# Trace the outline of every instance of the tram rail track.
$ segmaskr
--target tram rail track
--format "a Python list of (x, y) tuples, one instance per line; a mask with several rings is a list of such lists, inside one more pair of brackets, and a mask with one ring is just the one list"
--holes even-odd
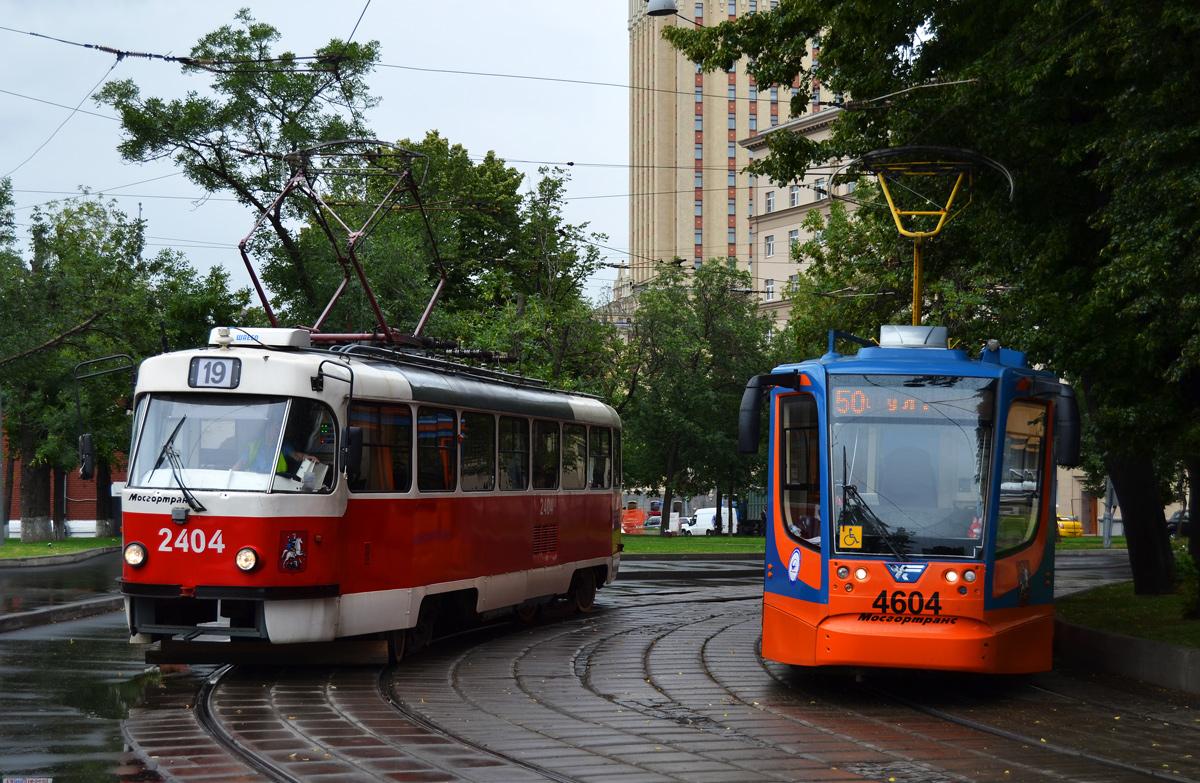
[[(605, 766), (686, 782), (688, 768), (725, 765), (728, 780), (806, 780), (801, 772), (838, 769), (865, 779), (951, 783), (1008, 780), (1198, 781), (1192, 767), (1161, 770), (1122, 756), (1029, 735), (1004, 722), (1049, 715), (1091, 684), (1011, 683), (1030, 691), (1007, 694), (1001, 686), (924, 700), (872, 676), (864, 686), (843, 678), (816, 678), (761, 659), (756, 648), (756, 619), (741, 608), (759, 596), (729, 585), (699, 601), (676, 595), (648, 607), (633, 593), (587, 616), (561, 622), (535, 623), (498, 633), (493, 626), (483, 639), (461, 636), (394, 667), (325, 671), (321, 676), (234, 683), (245, 690), (278, 690), (273, 721), (295, 732), (296, 745), (328, 752), (343, 766), (357, 763), (353, 748), (322, 745), (329, 737), (355, 735), (355, 743), (379, 743), (378, 752), (462, 780), (494, 779), (495, 770), (477, 777), (473, 771), (483, 766), (511, 766), (514, 774), (561, 783), (591, 783), (590, 770)], [(262, 759), (233, 725), (209, 733), (228, 753), (265, 780), (291, 782), (306, 779), (276, 752)], [(1163, 723), (1151, 702), (1142, 715), (1100, 693), (1078, 712), (1099, 721), (1104, 714), (1121, 711), (1144, 732), (1161, 725), (1184, 743), (1199, 735), (1181, 712), (1173, 725)], [(207, 679), (197, 702), (197, 718), (227, 720), (231, 713), (207, 704), (237, 670), (227, 666)], [(301, 705), (342, 728), (316, 734)], [(404, 735), (390, 734), (380, 716), (384, 705), (393, 725), (401, 717)], [(953, 690), (954, 680), (930, 676), (930, 692)], [(425, 746), (439, 747), (460, 763), (420, 754)], [(362, 770), (356, 779), (385, 780), (385, 774)], [(735, 749), (727, 761), (709, 746)], [(988, 711), (1019, 710), (990, 721)], [(678, 770), (656, 759), (679, 758)]]

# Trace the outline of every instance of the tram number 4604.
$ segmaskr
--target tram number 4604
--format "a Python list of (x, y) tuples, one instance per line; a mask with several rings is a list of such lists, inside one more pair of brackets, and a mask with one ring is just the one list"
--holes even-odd
[(940, 614), (941, 610), (939, 592), (934, 592), (927, 601), (919, 590), (908, 593), (902, 590), (897, 590), (890, 593), (886, 590), (882, 590), (872, 604), (880, 613), (907, 614), (918, 615), (928, 612), (936, 616)]

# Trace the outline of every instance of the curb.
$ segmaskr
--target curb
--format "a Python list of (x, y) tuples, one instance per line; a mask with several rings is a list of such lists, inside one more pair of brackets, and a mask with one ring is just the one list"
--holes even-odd
[(1123, 676), (1153, 685), (1180, 691), (1200, 694), (1200, 649), (1149, 640), (1145, 640), (1088, 628), (1055, 617), (1054, 649), (1057, 654), (1095, 670)]
[(120, 594), (65, 604), (51, 606), (13, 614), (0, 615), (0, 633), (22, 630), (38, 626), (81, 619), (124, 609), (124, 599)]
[(121, 546), (108, 546), (60, 554), (0, 559), (0, 568), (15, 568), (39, 566), (69, 564), (84, 561), (95, 557), (121, 551)]

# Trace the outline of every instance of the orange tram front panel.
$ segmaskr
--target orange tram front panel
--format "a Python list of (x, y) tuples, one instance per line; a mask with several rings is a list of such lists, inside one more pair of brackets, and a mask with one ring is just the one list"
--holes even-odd
[(742, 450), (756, 448), (759, 408), (769, 398), (767, 533), (761, 649), (764, 658), (799, 666), (922, 669), (988, 673), (1027, 673), (1048, 670), (1052, 665), (1054, 539), (1052, 532), (1055, 464), (1071, 465), (1078, 457), (1078, 415), (1072, 391), (1051, 374), (1031, 368), (1022, 354), (988, 345), (977, 360), (947, 346), (944, 328), (885, 327), (878, 342), (850, 357), (831, 352), (820, 359), (783, 366), (750, 381), (741, 407)]

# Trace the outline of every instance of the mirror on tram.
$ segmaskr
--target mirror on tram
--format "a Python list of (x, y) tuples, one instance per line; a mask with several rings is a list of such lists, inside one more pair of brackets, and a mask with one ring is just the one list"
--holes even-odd
[(93, 438), (91, 434), (82, 434), (79, 438), (79, 453), (80, 475), (81, 479), (86, 480), (91, 480), (94, 475)]
[(363, 431), (362, 427), (348, 426), (343, 429), (340, 470), (343, 474), (354, 476), (361, 472), (363, 449)]

